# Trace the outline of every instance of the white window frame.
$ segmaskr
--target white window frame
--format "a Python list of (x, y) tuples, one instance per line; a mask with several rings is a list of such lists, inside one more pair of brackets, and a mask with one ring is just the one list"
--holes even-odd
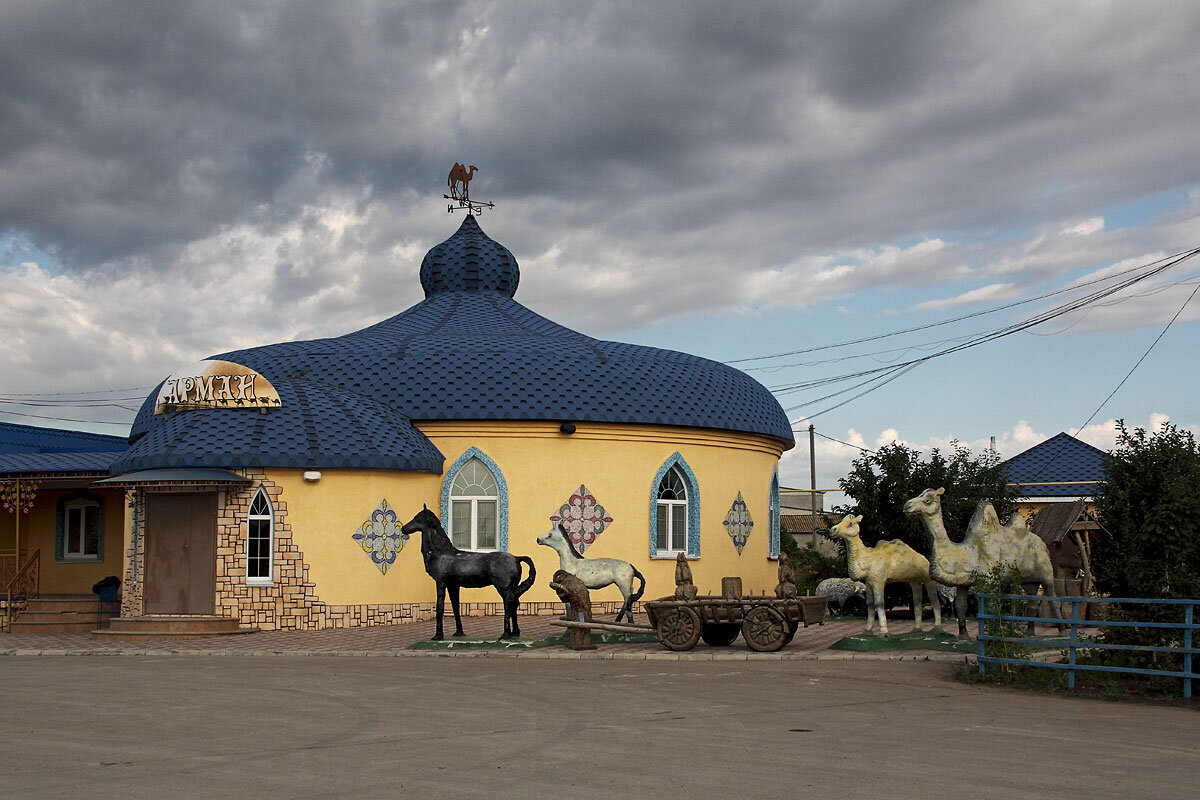
[[(656, 489), (656, 514), (659, 507), (666, 509), (666, 534), (665, 539), (667, 547), (658, 547), (656, 542), (657, 555), (675, 558), (680, 551), (686, 553), (688, 549), (688, 486), (684, 475), (679, 471), (678, 466), (673, 465), (665, 472)], [(672, 475), (682, 490), (682, 498), (666, 499), (661, 497), (662, 487)], [(676, 528), (674, 524), (676, 517), (682, 513), (682, 540), (678, 542), (674, 541)], [(662, 526), (658, 525), (657, 532), (662, 534)]]
[[(494, 552), (500, 550), (500, 537), (501, 488), (495, 476), (485, 463), (477, 457), (472, 457), (461, 465), (451, 478), (448, 506), (448, 516), (445, 527), (448, 536), (458, 549), (476, 552)], [(461, 475), (465, 481), (469, 479), (462, 472), (472, 465), (483, 473), (493, 485), (496, 494), (455, 494), (455, 486)], [(464, 546), (453, 541), (455, 502), (470, 502), (469, 542)], [(491, 503), (494, 509), (493, 516), (494, 526), (493, 535), (496, 545), (489, 547), (479, 547), (479, 507), (481, 503)], [(473, 472), (471, 485), (482, 485), (474, 481), (475, 475)]]
[[(251, 586), (269, 586), (274, 584), (274, 517), (273, 506), (269, 496), (261, 486), (250, 502), (247, 513), (245, 537), (246, 547), (246, 554), (244, 566), (245, 572), (245, 584)], [(267, 576), (251, 576), (250, 572), (251, 556), (251, 527), (254, 522), (266, 522), (267, 562)], [(259, 497), (263, 499), (268, 511), (264, 514), (254, 512), (254, 506)]]
[[(91, 553), (85, 551), (86, 542), (87, 520), (89, 513), (96, 516), (99, 525), (100, 504), (96, 501), (85, 498), (80, 498), (65, 503), (63, 507), (63, 561), (98, 561), (100, 557), (99, 552), (101, 545), (98, 537), (96, 551)], [(70, 550), (71, 536), (71, 511), (79, 509), (79, 549), (74, 551)], [(99, 535), (103, 535), (102, 529)]]

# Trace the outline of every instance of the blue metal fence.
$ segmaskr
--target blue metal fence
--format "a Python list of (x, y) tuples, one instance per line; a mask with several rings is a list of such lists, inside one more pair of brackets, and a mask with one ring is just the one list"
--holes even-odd
[[(1076, 672), (1080, 670), (1175, 677), (1183, 679), (1183, 697), (1192, 698), (1192, 680), (1200, 677), (1194, 670), (1194, 655), (1200, 652), (1194, 645), (1194, 633), (1197, 629), (1195, 610), (1200, 600), (1173, 600), (1169, 599), (1062, 597), (1055, 599), (1061, 603), (1071, 603), (1071, 616), (1064, 619), (1017, 614), (1018, 602), (1056, 602), (1048, 598), (1026, 595), (992, 594), (978, 594), (979, 645), (978, 664), (981, 676), (986, 675), (986, 664), (1009, 664), (1063, 670), (1067, 670), (1069, 688), (1074, 688)], [(1045, 662), (985, 655), (987, 642), (1002, 642), (1018, 644), (1045, 644), (1045, 639), (993, 636), (986, 633), (985, 624), (989, 620), (1051, 624), (1070, 628), (1066, 662)], [(1182, 654), (1182, 671), (1109, 666), (1077, 663), (1078, 650), (1112, 650)], [(1172, 647), (1110, 644), (1099, 641), (1079, 641), (1080, 627), (1099, 628), (1128, 627), (1150, 629), (1173, 629), (1182, 631), (1182, 646)], [(1111, 605), (1162, 605), (1183, 607), (1184, 618), (1183, 623), (1138, 621), (1080, 619), (1080, 607), (1096, 603)], [(985, 600), (1011, 601), (1012, 614), (986, 613)]]

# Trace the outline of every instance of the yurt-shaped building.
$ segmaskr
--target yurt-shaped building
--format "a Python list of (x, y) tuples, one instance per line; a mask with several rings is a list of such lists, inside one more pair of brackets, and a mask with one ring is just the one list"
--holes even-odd
[[(430, 616), (435, 584), (425, 573), (418, 541), (407, 542), (399, 527), (424, 507), (436, 511), (453, 543), (467, 550), (504, 550), (534, 558), (539, 580), (522, 598), (521, 613), (551, 613), (558, 600), (548, 585), (559, 555), (534, 539), (561, 523), (585, 557), (611, 556), (632, 562), (646, 578), (645, 600), (673, 592), (675, 559), (685, 552), (700, 591), (717, 590), (724, 576), (740, 576), (747, 591), (771, 590), (777, 577), (779, 458), (795, 442), (783, 410), (766, 388), (735, 368), (684, 353), (595, 339), (554, 323), (517, 303), (518, 261), (467, 216), (455, 234), (427, 252), (419, 272), (426, 299), (391, 318), (345, 336), (269, 345), (225, 353), (172, 374), (145, 400), (132, 427), (129, 449), (112, 465), (108, 483), (128, 492), (122, 615), (213, 614), (265, 629), (307, 629), (387, 623)], [(463, 591), (467, 613), (495, 612), (499, 597), (490, 589)], [(594, 592), (594, 601), (619, 606), (620, 594), (612, 588)]]

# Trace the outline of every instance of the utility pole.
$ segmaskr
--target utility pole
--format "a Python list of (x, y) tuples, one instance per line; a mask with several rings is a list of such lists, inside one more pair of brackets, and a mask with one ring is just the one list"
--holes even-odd
[(817, 507), (818, 502), (816, 488), (817, 485), (815, 475), (815, 430), (814, 425), (810, 423), (809, 429), (810, 459), (810, 503), (813, 519), (813, 531), (815, 532), (818, 526), (817, 515), (818, 510)]

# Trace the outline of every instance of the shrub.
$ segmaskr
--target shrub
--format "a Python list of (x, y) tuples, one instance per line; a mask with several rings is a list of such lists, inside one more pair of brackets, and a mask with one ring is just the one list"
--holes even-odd
[[(974, 573), (974, 589), (977, 593), (998, 594), (1023, 594), (1023, 589), (1019, 570), (1014, 563), (999, 563), (989, 571)], [(1035, 597), (1027, 601), (1004, 600), (999, 598), (989, 598), (984, 601), (984, 611), (989, 614), (1016, 616), (1036, 616), (1038, 601)], [(986, 634), (999, 637), (1026, 638), (1028, 624), (1007, 618), (985, 620), (984, 629)], [(1026, 659), (1032, 650), (1028, 645), (1011, 642), (987, 641), (984, 652), (987, 656), (1014, 659)], [(987, 674), (1002, 677), (1011, 677), (1021, 668), (1016, 665), (1008, 664), (986, 664)]]

